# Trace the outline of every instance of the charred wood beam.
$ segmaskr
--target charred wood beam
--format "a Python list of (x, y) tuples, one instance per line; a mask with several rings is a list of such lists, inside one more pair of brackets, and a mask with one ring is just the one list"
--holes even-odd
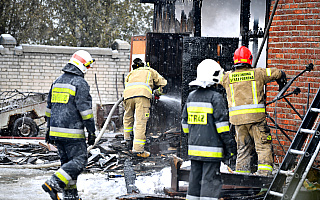
[[(221, 172), (221, 177), (223, 185), (229, 185), (247, 187), (268, 188), (271, 183), (273, 179), (273, 177), (260, 176), (254, 175), (250, 175), (231, 173), (225, 173)], [(179, 169), (177, 173), (178, 177), (173, 180), (184, 181), (189, 181), (189, 176), (190, 170), (188, 169)], [(173, 183), (170, 185), (177, 185), (178, 187), (178, 183)]]
[[(265, 188), (269, 186), (273, 179), (273, 177), (270, 177), (254, 175), (250, 174), (250, 175), (245, 174), (231, 173), (225, 173), (221, 172), (221, 177), (223, 185), (237, 186), (246, 187)], [(179, 192), (179, 181), (184, 181), (189, 182), (190, 167), (184, 168), (180, 168), (182, 164), (182, 159), (177, 157), (173, 157), (170, 161), (172, 174), (171, 175), (171, 189), (177, 192)]]
[(242, 46), (244, 46), (248, 47), (250, 38), (248, 34), (249, 32), (250, 13), (250, 8), (251, 0), (241, 0), (241, 4), (240, 21), (240, 33), (242, 37)]
[(194, 20), (193, 18), (194, 24), (194, 37), (201, 37), (201, 12), (202, 4), (202, 0), (194, 0), (193, 3), (194, 14), (193, 16)]

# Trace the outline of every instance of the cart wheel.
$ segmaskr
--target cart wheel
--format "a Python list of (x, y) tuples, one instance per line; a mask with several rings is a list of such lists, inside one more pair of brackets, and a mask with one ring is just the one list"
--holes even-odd
[(110, 124), (108, 124), (109, 130), (110, 131), (114, 131), (112, 132), (116, 133), (116, 125), (114, 121), (110, 121)]
[(37, 125), (34, 121), (34, 120), (28, 117), (23, 117), (18, 119), (17, 119), (14, 124), (13, 129), (13, 135), (19, 136), (22, 137), (33, 137), (37, 136), (39, 131), (39, 127)]

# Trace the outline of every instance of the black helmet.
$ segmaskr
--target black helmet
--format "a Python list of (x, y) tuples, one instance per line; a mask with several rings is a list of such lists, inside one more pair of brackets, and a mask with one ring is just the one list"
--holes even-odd
[(139, 68), (140, 67), (144, 67), (144, 62), (139, 58), (137, 58), (133, 60), (132, 68), (133, 70)]

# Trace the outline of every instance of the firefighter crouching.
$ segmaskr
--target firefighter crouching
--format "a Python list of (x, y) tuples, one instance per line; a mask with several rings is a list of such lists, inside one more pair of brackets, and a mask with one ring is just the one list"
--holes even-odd
[(64, 74), (57, 78), (52, 85), (48, 95), (46, 115), (48, 128), (47, 133), (45, 138), (47, 142), (56, 145), (60, 156), (61, 166), (59, 170), (54, 173), (42, 186), (45, 191), (49, 193), (50, 197), (54, 200), (60, 199), (57, 193), (63, 193), (63, 200), (79, 200), (76, 183), (78, 177), (87, 164), (87, 149), (86, 138), (84, 128), (88, 131), (88, 144), (93, 145), (95, 141), (95, 126), (92, 108), (92, 98), (89, 93), (90, 87), (83, 77), (94, 61), (89, 53), (83, 50), (75, 52), (68, 63), (62, 70)]
[(216, 61), (210, 59), (206, 59), (199, 64), (197, 68), (197, 76), (196, 80), (189, 83), (190, 86), (198, 86), (198, 88), (190, 93), (188, 97), (182, 113), (182, 124), (183, 132), (188, 135), (188, 155), (191, 161), (191, 169), (189, 177), (189, 185), (186, 200), (192, 200), (205, 199), (218, 200), (222, 188), (220, 169), (221, 161), (226, 160), (236, 155), (236, 146), (234, 138), (229, 132), (229, 124), (227, 104), (222, 94), (217, 89), (219, 78), (223, 71), (220, 66)]
[[(126, 77), (125, 80), (125, 89), (123, 95), (124, 99), (123, 103), (125, 110), (123, 121), (124, 127), (124, 138), (127, 148), (132, 148), (132, 152), (139, 157), (150, 157), (150, 152), (146, 151), (144, 148), (146, 141), (146, 134), (145, 136), (147, 122), (150, 116), (150, 111), (151, 101), (153, 93), (157, 96), (161, 95), (163, 91), (163, 87), (167, 85), (167, 80), (162, 77), (157, 71), (149, 67), (150, 66), (145, 67), (143, 61), (139, 58), (137, 58), (133, 61), (132, 70)], [(135, 123), (135, 130), (133, 131), (134, 121)], [(153, 91), (157, 87), (159, 88), (153, 92)], [(132, 146), (133, 141), (133, 148)]]
[(234, 61), (234, 71), (226, 73), (222, 78), (221, 83), (226, 90), (228, 102), (229, 110), (230, 123), (235, 125), (236, 135), (237, 149), (236, 172), (243, 173), (251, 173), (251, 168), (250, 163), (252, 151), (256, 150), (258, 157), (258, 170), (255, 174), (266, 176), (271, 175), (273, 168), (273, 161), (270, 130), (267, 125), (266, 120), (265, 108), (264, 87), (268, 82), (276, 80), (279, 83), (279, 92), (286, 83), (286, 78), (285, 73), (275, 68), (252, 68), (252, 55), (249, 49), (243, 46), (242, 46), (235, 51), (233, 59)]

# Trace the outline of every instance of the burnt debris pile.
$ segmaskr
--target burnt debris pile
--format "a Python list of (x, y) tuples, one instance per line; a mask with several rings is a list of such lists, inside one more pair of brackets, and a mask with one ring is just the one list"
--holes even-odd
[[(171, 155), (176, 154), (176, 150), (179, 145), (179, 135), (172, 133), (162, 133), (164, 134), (152, 135), (152, 134), (147, 137), (147, 143), (146, 148), (151, 152), (151, 156), (148, 158), (138, 158), (125, 149), (125, 146), (120, 142), (124, 139), (122, 134), (104, 134), (108, 136), (102, 138), (94, 148), (88, 152), (88, 163), (86, 169), (89, 172), (108, 172), (110, 177), (119, 177), (123, 176), (124, 164), (126, 160), (131, 160), (134, 171), (141, 173), (148, 173), (152, 171), (159, 171), (165, 167), (170, 166), (169, 160)], [(44, 140), (38, 139), (0, 139), (0, 165), (12, 166), (12, 168), (58, 168), (60, 164), (58, 151), (54, 145), (45, 143)]]

